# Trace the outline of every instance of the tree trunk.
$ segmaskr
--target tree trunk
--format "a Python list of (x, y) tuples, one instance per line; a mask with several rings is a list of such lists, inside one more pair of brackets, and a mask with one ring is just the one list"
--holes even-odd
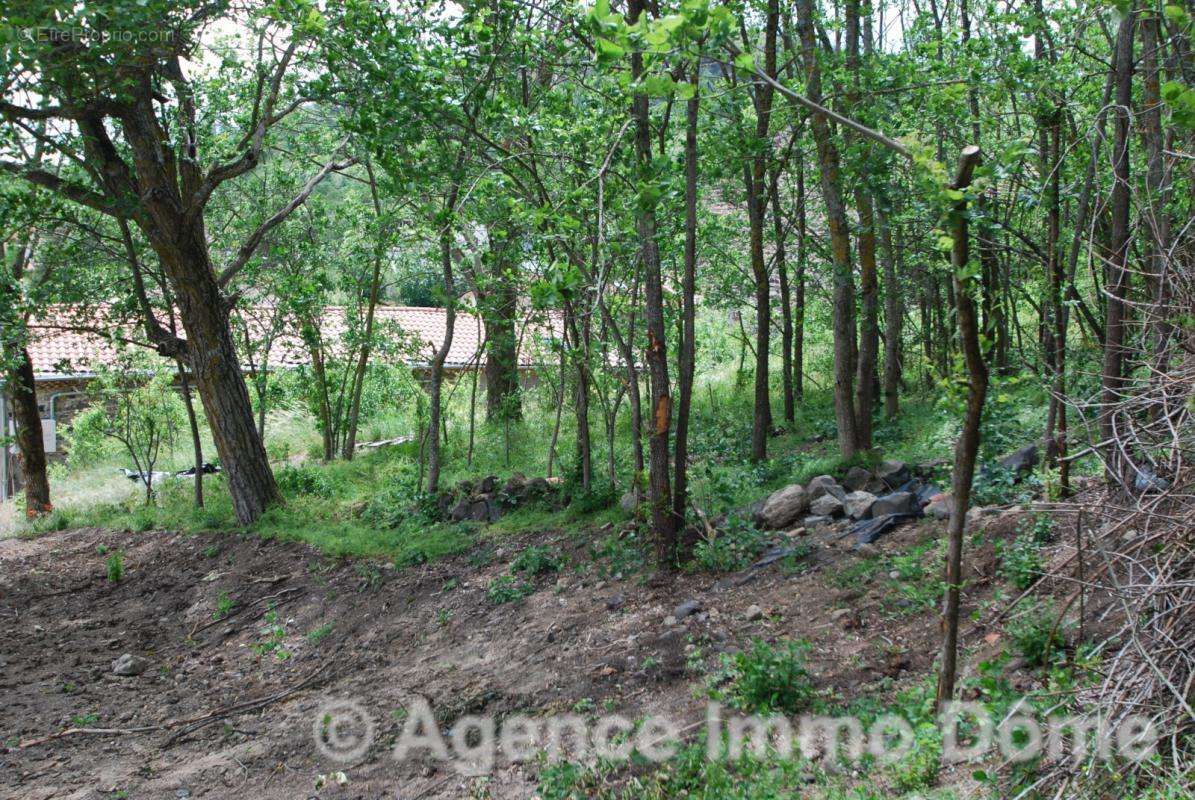
[[(988, 373), (982, 354), (972, 281), (960, 277), (968, 266), (969, 250), (966, 200), (957, 202), (952, 214), (952, 239), (951, 264), (958, 329), (969, 379), (967, 403), (962, 429), (955, 448), (952, 482), (954, 505), (949, 522), (942, 620), (943, 635), (935, 705), (940, 709), (953, 698), (956, 673), (959, 613), (962, 578), (962, 552), (965, 524), (980, 438), (980, 424), (987, 389)], [(980, 159), (979, 147), (972, 145), (963, 150), (953, 188), (964, 189), (969, 186), (972, 174)]]
[(17, 443), (20, 456), (25, 489), (26, 515), (30, 520), (52, 511), (40, 413), (37, 404), (34, 370), (27, 351), (23, 346), (13, 351), (15, 363), (8, 373), (8, 390), (12, 401)]
[[(379, 298), (380, 288), (381, 266), (384, 254), (384, 248), (380, 240), (375, 246), (367, 303), (366, 317), (361, 347), (350, 386), (351, 392), (349, 413), (346, 423), (346, 435), (342, 451), (342, 459), (352, 460), (355, 453), (356, 440), (360, 410), (360, 403), (367, 368), (372, 348), (375, 313)], [(365, 164), (369, 182), (375, 222), (380, 224), (382, 211), (371, 163), (367, 159)], [(383, 233), (379, 230), (374, 233), (380, 239)]]
[[(637, 219), (644, 276), (647, 340), (646, 360), (650, 376), (651, 406), (649, 442), (649, 495), (657, 565), (660, 569), (671, 570), (676, 568), (677, 529), (671, 501), (669, 441), (672, 407), (668, 370), (668, 358), (665, 329), (663, 292), (654, 207), (651, 203), (643, 203)], [(633, 95), (632, 110), (635, 126), (635, 139), (639, 173), (644, 176), (652, 174), (650, 110), (647, 94), (639, 91)], [(628, 0), (629, 22), (633, 25), (637, 23), (645, 8), (644, 0)], [(632, 81), (637, 83), (643, 71), (643, 55), (636, 50), (631, 56)]]
[(1135, 11), (1128, 11), (1119, 25), (1115, 48), (1115, 122), (1112, 161), (1113, 183), (1110, 200), (1111, 226), (1110, 254), (1106, 261), (1105, 290), (1106, 295), (1105, 336), (1101, 381), (1100, 437), (1104, 444), (1106, 476), (1110, 482), (1119, 482), (1124, 478), (1115, 423), (1115, 410), (1122, 400), (1124, 381), (1126, 299), (1129, 285), (1127, 262), (1130, 239), (1131, 188), (1129, 184), (1130, 168), (1129, 140), (1131, 131), (1132, 100), (1133, 52)]
[(695, 292), (697, 257), (696, 240), (697, 236), (698, 132), (700, 63), (696, 63), (691, 80), (695, 95), (686, 102), (685, 173), (684, 272), (681, 285), (681, 338), (678, 356), (678, 402), (675, 441), (675, 466), (673, 500), (673, 513), (677, 525), (682, 526), (686, 517), (687, 489), (687, 443), (695, 363)]
[(513, 249), (516, 254), (521, 253), (521, 241), (508, 230), (496, 232), (497, 242), (491, 242), (491, 261), (481, 297), (480, 310), (486, 330), (486, 359), (485, 368), (486, 390), (486, 419), (492, 422), (520, 419), (522, 415), (518, 367), (518, 340), (516, 329), (518, 294), (511, 263), (505, 255)]
[(188, 263), (171, 259), (173, 248), (165, 252), (154, 245), (170, 277), (187, 337), (188, 359), (230, 491), (235, 514), (240, 524), (250, 524), (258, 518), (268, 506), (281, 500), (262, 441), (258, 435), (247, 387), (239, 366), (229, 324), (227, 306), (219, 291), (215, 275), (207, 261), (206, 245), (199, 243), (187, 251)]
[[(770, 312), (770, 278), (764, 253), (764, 229), (768, 201), (767, 188), (767, 165), (771, 151), (769, 136), (771, 108), (774, 91), (772, 84), (764, 82), (755, 92), (756, 123), (754, 144), (756, 152), (749, 166), (744, 166), (749, 212), (751, 266), (755, 285), (756, 325), (754, 403), (751, 448), (751, 460), (760, 461), (767, 457), (767, 440), (771, 423), (769, 368), (771, 319)], [(768, 0), (765, 35), (765, 74), (774, 79), (777, 75), (776, 54), (776, 36), (779, 17), (778, 0)]]
[[(839, 155), (830, 129), (824, 115), (812, 114), (811, 124), (818, 155), (820, 179), (831, 243), (833, 276), (832, 291), (834, 370), (834, 401), (839, 446), (843, 458), (854, 457), (858, 441), (853, 379), (856, 348), (854, 313), (855, 296), (850, 251), (849, 226), (842, 198)], [(815, 103), (822, 103), (820, 70), (814, 30), (814, 10), (812, 0), (798, 0), (798, 23), (807, 78), (807, 96)]]
[(203, 453), (198, 421), (191, 393), (191, 388), (184, 361), (178, 358), (177, 365), (180, 387), (188, 417), (189, 429), (191, 434), (195, 468), (194, 485), (194, 502), (196, 507), (204, 507), (203, 472)]
[[(430, 367), (428, 457), (427, 492), (433, 494), (437, 493), (442, 465), (440, 432), (442, 413), (442, 389), (445, 363), (452, 344), (456, 312), (456, 297), (452, 260), (450, 228), (445, 223), (440, 236), (441, 264), (446, 299), (444, 339), (434, 355)], [(457, 190), (454, 185), (447, 206), (450, 215), (455, 208)]]
[[(875, 401), (875, 378), (879, 343), (878, 320), (878, 285), (875, 223), (872, 197), (865, 187), (861, 186), (854, 191), (859, 218), (858, 251), (860, 274), (861, 327), (859, 332), (855, 384), (856, 422), (856, 447), (860, 450), (869, 450), (872, 446), (872, 418)], [(860, 19), (859, 0), (847, 0), (845, 5), (846, 65), (850, 77), (849, 104), (853, 110), (859, 107), (860, 41)], [(864, 158), (870, 147), (863, 143)]]
[(784, 224), (779, 195), (780, 170), (774, 166), (770, 183), (770, 192), (775, 240), (775, 261), (778, 275), (781, 303), (782, 331), (782, 382), (784, 417), (786, 424), (791, 428), (795, 419), (795, 400), (793, 374), (793, 329), (792, 296), (786, 260)]
[(900, 288), (897, 277), (896, 261), (889, 222), (886, 212), (878, 211), (877, 218), (880, 236), (880, 247), (884, 273), (885, 339), (883, 386), (885, 405), (885, 414), (890, 420), (899, 414), (899, 389), (901, 378), (900, 364), (903, 322), (903, 310)]
[(793, 375), (793, 393), (796, 398), (803, 397), (805, 306), (805, 275), (807, 246), (806, 245), (806, 215), (805, 168), (803, 154), (797, 161), (797, 191), (796, 204), (797, 208), (796, 235), (797, 253), (794, 286), (795, 303), (792, 315), (793, 319), (792, 367)]

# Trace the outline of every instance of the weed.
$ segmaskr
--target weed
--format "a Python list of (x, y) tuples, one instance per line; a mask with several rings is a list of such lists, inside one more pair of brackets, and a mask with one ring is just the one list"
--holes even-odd
[(85, 728), (95, 725), (99, 720), (99, 715), (93, 712), (72, 716), (71, 721), (72, 727), (79, 728)]
[(250, 645), (251, 650), (262, 659), (267, 655), (273, 655), (277, 661), (286, 661), (292, 654), (283, 647), (286, 633), (285, 628), (272, 604), (263, 619), (265, 625), (260, 629), (261, 641)]
[(530, 546), (521, 552), (511, 563), (510, 568), (512, 572), (525, 574), (529, 576), (535, 576), (560, 570), (562, 566), (561, 558), (547, 547), (537, 546)]
[(305, 634), (307, 639), (312, 645), (317, 645), (333, 631), (333, 627), (332, 623), (326, 623)]
[(231, 598), (230, 593), (226, 591), (221, 591), (217, 599), (216, 608), (212, 615), (214, 620), (219, 620), (228, 616), (235, 605), (235, 601)]
[(1047, 603), (1034, 602), (1024, 614), (1007, 625), (1006, 629), (1018, 652), (1030, 665), (1043, 666), (1050, 662), (1053, 652), (1062, 644), (1062, 626), (1055, 627), (1058, 615), (1053, 606)]
[(805, 656), (811, 647), (808, 643), (799, 641), (773, 646), (761, 639), (753, 639), (750, 649), (723, 656), (721, 669), (712, 676), (710, 696), (727, 702), (744, 711), (763, 713), (772, 712), (797, 713), (808, 707), (814, 695), (814, 688), (805, 663)]
[(490, 601), (496, 605), (503, 604), (521, 599), (534, 593), (535, 589), (532, 585), (518, 580), (512, 575), (502, 575), (491, 581), (487, 589), (487, 595)]
[(453, 613), (450, 609), (442, 608), (437, 611), (436, 616), (437, 624), (441, 627), (446, 627), (451, 621), (453, 617)]
[(770, 539), (770, 535), (757, 529), (749, 520), (737, 515), (731, 515), (719, 529), (701, 539), (694, 548), (694, 564), (700, 569), (711, 572), (724, 572), (740, 570), (752, 564), (765, 549)]
[(107, 578), (110, 583), (118, 583), (122, 581), (124, 574), (123, 556), (121, 551), (118, 550), (110, 554), (106, 562)]
[(998, 542), (997, 549), (1002, 558), (1001, 571), (1002, 575), (1020, 590), (1028, 589), (1044, 572), (1044, 560), (1037, 539), (1032, 533), (1019, 535), (1009, 548)]
[(214, 544), (207, 547), (203, 550), (203, 556), (210, 559), (216, 557), (219, 553), (219, 546)]

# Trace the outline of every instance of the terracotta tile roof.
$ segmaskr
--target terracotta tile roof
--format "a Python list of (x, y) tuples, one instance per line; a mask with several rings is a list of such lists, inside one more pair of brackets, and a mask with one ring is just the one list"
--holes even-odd
[[(117, 361), (119, 345), (97, 332), (103, 331), (120, 339), (144, 339), (136, 325), (128, 320), (113, 319), (105, 306), (93, 309), (89, 317), (83, 317), (79, 309), (67, 306), (51, 306), (38, 318), (30, 320), (29, 351), (36, 375), (43, 376), (86, 373)], [(404, 341), (397, 359), (416, 367), (428, 364), (443, 341), (446, 325), (446, 309), (379, 305), (375, 317), (377, 329), (391, 333), (391, 338)], [(297, 334), (297, 324), (292, 320), (277, 321), (274, 307), (262, 305), (240, 308), (239, 315), (257, 342), (273, 327), (282, 329), (270, 347), (268, 365), (273, 369), (298, 366), (309, 362), (308, 352)], [(524, 369), (553, 361), (547, 343), (563, 329), (559, 315), (552, 315), (547, 323), (521, 319), (518, 330), (520, 338), (519, 366)], [(474, 313), (458, 309), (446, 367), (460, 369), (478, 364), (478, 352), (484, 338), (484, 327)], [(325, 309), (319, 329), (326, 346), (334, 352), (347, 328), (345, 307), (333, 306)], [(244, 369), (255, 359), (244, 351), (242, 337), (233, 328)]]

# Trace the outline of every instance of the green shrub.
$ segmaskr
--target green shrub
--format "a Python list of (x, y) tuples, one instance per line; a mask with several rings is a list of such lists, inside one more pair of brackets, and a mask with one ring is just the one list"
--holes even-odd
[(277, 483), (284, 494), (295, 495), (311, 495), (328, 498), (335, 494), (335, 483), (329, 476), (326, 470), (316, 467), (297, 467), (286, 465), (275, 473)]
[(611, 507), (616, 503), (619, 497), (618, 487), (610, 483), (593, 484), (589, 489), (583, 489), (579, 487), (566, 487), (566, 492), (570, 498), (569, 507), (574, 515), (586, 515), (593, 514)]
[(112, 583), (118, 583), (122, 580), (124, 575), (123, 566), (123, 557), (121, 551), (116, 551), (111, 553), (106, 561), (107, 577), (108, 581)]
[(487, 589), (487, 595), (490, 601), (496, 605), (503, 604), (521, 599), (534, 593), (536, 589), (532, 585), (518, 580), (512, 575), (502, 575), (491, 581)]
[(1001, 574), (1020, 590), (1028, 589), (1044, 572), (1044, 561), (1039, 544), (1033, 533), (1019, 535), (1009, 548), (1000, 547), (1002, 559)]
[(715, 531), (713, 536), (704, 536), (694, 547), (694, 564), (700, 569), (711, 572), (723, 572), (740, 570), (752, 564), (766, 548), (771, 535), (757, 529), (751, 522), (737, 515), (731, 515), (723, 525)]
[(510, 570), (515, 573), (522, 573), (530, 576), (534, 576), (559, 571), (562, 566), (561, 558), (549, 548), (540, 546), (530, 546), (521, 552), (510, 564)]
[(730, 655), (724, 655), (721, 669), (713, 675), (710, 697), (727, 702), (742, 710), (752, 712), (780, 712), (788, 714), (798, 713), (808, 707), (814, 695), (814, 687), (805, 663), (805, 656), (811, 646), (805, 642), (789, 642), (774, 646), (758, 638), (753, 640), (750, 649)]
[(1052, 605), (1047, 603), (1034, 603), (1026, 613), (1008, 624), (1006, 630), (1018, 652), (1030, 665), (1043, 666), (1049, 663), (1054, 652), (1063, 643), (1062, 624), (1055, 631), (1054, 626), (1058, 616)]

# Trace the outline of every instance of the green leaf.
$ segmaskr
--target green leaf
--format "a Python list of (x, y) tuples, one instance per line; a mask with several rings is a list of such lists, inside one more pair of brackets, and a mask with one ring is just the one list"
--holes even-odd
[(1167, 20), (1176, 25), (1185, 25), (1188, 20), (1188, 15), (1185, 9), (1178, 5), (1169, 4), (1164, 7), (1164, 14)]
[(749, 72), (755, 72), (755, 61), (753, 53), (740, 53), (734, 60), (734, 64), (737, 69)]
[(696, 86), (691, 83), (682, 83), (675, 86), (676, 95), (679, 99), (687, 101), (693, 98), (696, 94)]
[(624, 56), (626, 52), (624, 48), (613, 42), (604, 38), (599, 37), (595, 39), (599, 60), (615, 60)]

